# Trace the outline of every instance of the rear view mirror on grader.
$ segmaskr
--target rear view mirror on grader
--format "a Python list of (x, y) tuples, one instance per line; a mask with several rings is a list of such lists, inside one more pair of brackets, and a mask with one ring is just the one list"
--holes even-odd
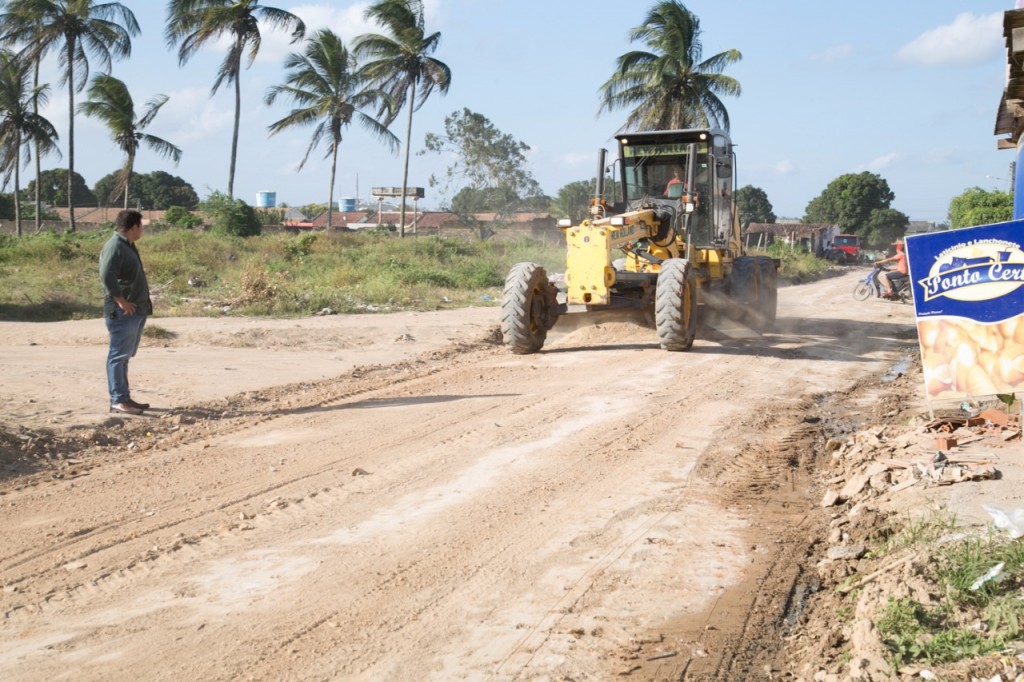
[(745, 255), (737, 210), (733, 198), (736, 165), (732, 143), (724, 130), (692, 129), (618, 134), (619, 194), (610, 203), (604, 198), (605, 150), (600, 150), (596, 196), (591, 203), (591, 217), (576, 225), (560, 220), (567, 244), (566, 268), (561, 281), (550, 280), (543, 267), (534, 263), (517, 263), (507, 275), (502, 302), (502, 332), (505, 345), (517, 355), (538, 352), (559, 316), (610, 309), (641, 310), (653, 321), (662, 348), (672, 351), (689, 351), (695, 338), (699, 314), (718, 312), (758, 332), (767, 329), (776, 319), (778, 261), (769, 257)]

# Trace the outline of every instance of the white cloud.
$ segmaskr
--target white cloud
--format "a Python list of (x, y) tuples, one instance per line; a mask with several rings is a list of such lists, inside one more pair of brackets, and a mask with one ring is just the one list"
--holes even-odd
[[(306, 38), (323, 28), (328, 28), (340, 36), (347, 47), (351, 47), (351, 42), (356, 36), (373, 31), (373, 26), (365, 21), (364, 14), (370, 2), (366, 1), (354, 3), (342, 8), (324, 3), (292, 6), (286, 10), (302, 19), (306, 27)], [(260, 24), (261, 43), (255, 62), (261, 64), (280, 65), (289, 53), (301, 51), (301, 41), (293, 43), (290, 31)], [(216, 42), (208, 45), (204, 50), (222, 57), (227, 53), (231, 43), (230, 36), (224, 35)]]
[(210, 97), (209, 88), (186, 88), (167, 93), (169, 98), (152, 125), (157, 126), (163, 121), (174, 121), (177, 127), (160, 135), (174, 144), (183, 148), (212, 136), (218, 136), (233, 129), (233, 100), (221, 95)]
[(897, 58), (904, 61), (930, 66), (951, 65), (972, 65), (981, 63), (999, 53), (1003, 46), (1002, 24), (1003, 12), (980, 16), (966, 12), (957, 16), (952, 23), (929, 30), (902, 47), (896, 54)]
[(822, 52), (812, 55), (811, 60), (823, 63), (833, 63), (844, 60), (853, 55), (854, 49), (850, 43), (834, 46)]
[(876, 172), (892, 167), (894, 163), (902, 159), (902, 155), (898, 153), (893, 152), (875, 158), (868, 162), (865, 167), (865, 170)]
[(775, 173), (778, 175), (789, 175), (793, 173), (795, 169), (794, 164), (789, 160), (780, 160), (775, 166)]
[(558, 159), (563, 165), (572, 168), (577, 168), (588, 164), (596, 167), (597, 154), (593, 153), (586, 153), (571, 152), (560, 155)]

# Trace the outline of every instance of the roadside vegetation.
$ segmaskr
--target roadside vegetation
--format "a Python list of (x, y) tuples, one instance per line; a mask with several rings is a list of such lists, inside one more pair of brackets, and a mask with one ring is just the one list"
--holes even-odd
[(883, 544), (896, 553), (913, 552), (924, 559), (914, 562), (917, 572), (908, 589), (890, 597), (876, 617), (875, 623), (886, 650), (889, 663), (896, 670), (915, 664), (942, 666), (1003, 651), (1021, 639), (1024, 620), (1024, 602), (1019, 598), (1024, 581), (1024, 544), (1003, 534), (966, 534), (956, 530), (955, 520), (936, 517), (909, 523)]
[[(155, 303), (155, 316), (301, 316), (321, 313), (364, 313), (438, 309), (479, 305), (499, 305), (506, 272), (518, 261), (539, 262), (550, 274), (564, 271), (565, 254), (563, 245), (524, 238), (476, 240), (429, 237), (398, 239), (388, 233), (314, 232), (298, 235), (270, 233), (247, 237), (215, 232), (170, 229), (149, 231), (139, 244)], [(0, 320), (47, 321), (94, 318), (101, 314), (102, 291), (97, 272), (97, 257), (110, 231), (29, 234), (20, 238), (0, 235)], [(782, 280), (801, 281), (819, 276), (832, 265), (803, 251), (779, 244), (764, 253), (783, 260)]]
[(780, 260), (779, 283), (789, 283), (794, 284), (813, 280), (819, 278), (835, 267), (828, 261), (817, 257), (802, 247), (795, 247), (782, 241), (778, 241), (763, 249), (752, 248), (748, 252), (753, 255), (766, 255)]
[[(471, 240), (428, 237), (401, 240), (384, 233), (310, 233), (301, 235), (269, 234), (246, 238), (211, 232), (168, 230), (148, 232), (139, 244), (155, 303), (155, 316), (263, 315), (298, 316), (320, 313), (364, 313), (406, 310), (428, 310), (475, 305), (498, 305), (507, 271), (516, 262), (528, 260), (540, 263), (553, 272), (562, 271), (565, 247), (533, 240)], [(97, 257), (110, 232), (43, 233), (21, 237), (0, 236), (0, 320), (49, 321), (93, 318), (101, 315), (102, 292), (97, 271)]]

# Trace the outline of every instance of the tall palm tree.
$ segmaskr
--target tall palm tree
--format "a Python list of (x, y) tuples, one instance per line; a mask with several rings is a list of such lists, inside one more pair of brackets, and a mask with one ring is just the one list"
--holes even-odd
[[(361, 58), (365, 57), (369, 60), (362, 69), (363, 75), (377, 86), (388, 92), (395, 104), (393, 116), (404, 106), (408, 105), (408, 113), (402, 183), (400, 237), (405, 235), (406, 196), (407, 191), (413, 112), (419, 109), (436, 88), (445, 95), (451, 83), (451, 72), (447, 65), (431, 56), (439, 44), (441, 35), (438, 31), (427, 35), (425, 27), (425, 10), (422, 0), (379, 0), (366, 10), (365, 17), (374, 20), (391, 35), (365, 34), (356, 38), (353, 51)], [(385, 122), (390, 125), (392, 117)]]
[[(26, 9), (25, 3), (21, 3), (21, 8), (15, 5), (14, 10), (0, 14), (0, 25), (5, 27), (4, 31), (0, 38), (0, 43), (7, 46), (23, 45), (31, 41), (37, 30), (38, 21), (36, 17), (20, 13)], [(41, 230), (42, 213), (41, 194), (42, 179), (41, 174), (41, 148), (38, 142), (34, 144), (35, 181), (34, 202), (34, 211), (35, 229), (37, 233)], [(38, 56), (31, 60), (33, 68), (33, 88), (38, 88), (40, 84), (40, 71), (42, 58)], [(33, 102), (33, 113), (38, 115), (38, 102)]]
[(50, 122), (36, 113), (39, 104), (46, 105), (49, 86), (31, 87), (29, 74), (23, 61), (10, 51), (2, 50), (0, 54), (0, 168), (5, 186), (13, 177), (15, 218), (17, 236), (22, 236), (22, 224), (20, 204), (20, 170), (23, 158), (32, 156), (30, 143), (34, 142), (36, 149), (45, 152), (56, 150), (57, 132)]
[(82, 90), (88, 81), (90, 52), (99, 62), (102, 71), (109, 72), (113, 59), (131, 56), (131, 38), (139, 34), (139, 26), (132, 11), (117, 1), (98, 4), (93, 0), (9, 0), (6, 13), (16, 20), (8, 27), (26, 42), (25, 58), (36, 62), (52, 50), (58, 51), (60, 65), (63, 71), (61, 82), (68, 85), (68, 199), (70, 232), (76, 229), (73, 206), (74, 138), (75, 93)]
[(355, 60), (335, 33), (324, 28), (307, 42), (303, 53), (292, 53), (284, 63), (289, 73), (285, 84), (272, 86), (265, 95), (265, 103), (271, 105), (279, 95), (289, 97), (296, 106), (288, 115), (269, 126), (271, 136), (294, 126), (315, 125), (311, 142), (298, 169), (302, 169), (313, 149), (326, 138), (330, 146), (326, 156), (331, 158), (331, 166), (326, 230), (331, 231), (338, 149), (342, 139), (342, 130), (355, 119), (394, 151), (400, 146), (398, 140), (388, 128), (373, 117), (361, 111), (362, 107), (382, 107), (390, 114), (390, 95), (380, 90), (366, 88), (356, 73)]
[(168, 100), (167, 95), (157, 95), (146, 104), (146, 110), (141, 117), (137, 117), (133, 99), (125, 84), (115, 77), (102, 73), (94, 78), (88, 92), (90, 99), (80, 104), (79, 111), (103, 122), (108, 128), (114, 141), (127, 156), (110, 200), (124, 192), (124, 208), (128, 209), (129, 195), (129, 183), (138, 150), (143, 145), (163, 156), (169, 158), (177, 165), (181, 156), (180, 148), (159, 137), (143, 132), (153, 120), (160, 109)]
[(300, 18), (284, 10), (260, 5), (259, 0), (170, 0), (168, 6), (168, 22), (165, 34), (168, 46), (172, 48), (180, 43), (178, 51), (179, 65), (183, 65), (205, 45), (227, 35), (231, 40), (229, 51), (218, 71), (211, 93), (215, 94), (223, 83), (233, 84), (235, 97), (234, 121), (227, 192), (228, 197), (232, 199), (236, 165), (241, 104), (240, 73), (242, 69), (243, 54), (247, 57), (246, 68), (253, 63), (261, 45), (260, 21), (271, 27), (291, 30), (291, 43), (303, 39), (306, 27)]
[(703, 61), (699, 19), (678, 0), (662, 0), (651, 9), (642, 25), (632, 29), (628, 35), (631, 42), (643, 41), (651, 51), (631, 51), (618, 58), (616, 71), (601, 88), (604, 96), (600, 111), (633, 107), (621, 130), (638, 130), (679, 129), (695, 127), (719, 127), (729, 130), (729, 115), (719, 95), (740, 95), (741, 89), (737, 80), (722, 73), (727, 67), (743, 58), (738, 50), (728, 50)]

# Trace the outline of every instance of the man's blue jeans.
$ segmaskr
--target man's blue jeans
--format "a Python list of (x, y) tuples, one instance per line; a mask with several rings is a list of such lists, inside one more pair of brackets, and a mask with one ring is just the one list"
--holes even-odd
[(141, 314), (127, 315), (118, 308), (112, 317), (108, 315), (105, 319), (110, 338), (110, 344), (106, 367), (111, 404), (123, 403), (131, 398), (127, 375), (129, 360), (135, 355), (139, 345), (147, 316)]

